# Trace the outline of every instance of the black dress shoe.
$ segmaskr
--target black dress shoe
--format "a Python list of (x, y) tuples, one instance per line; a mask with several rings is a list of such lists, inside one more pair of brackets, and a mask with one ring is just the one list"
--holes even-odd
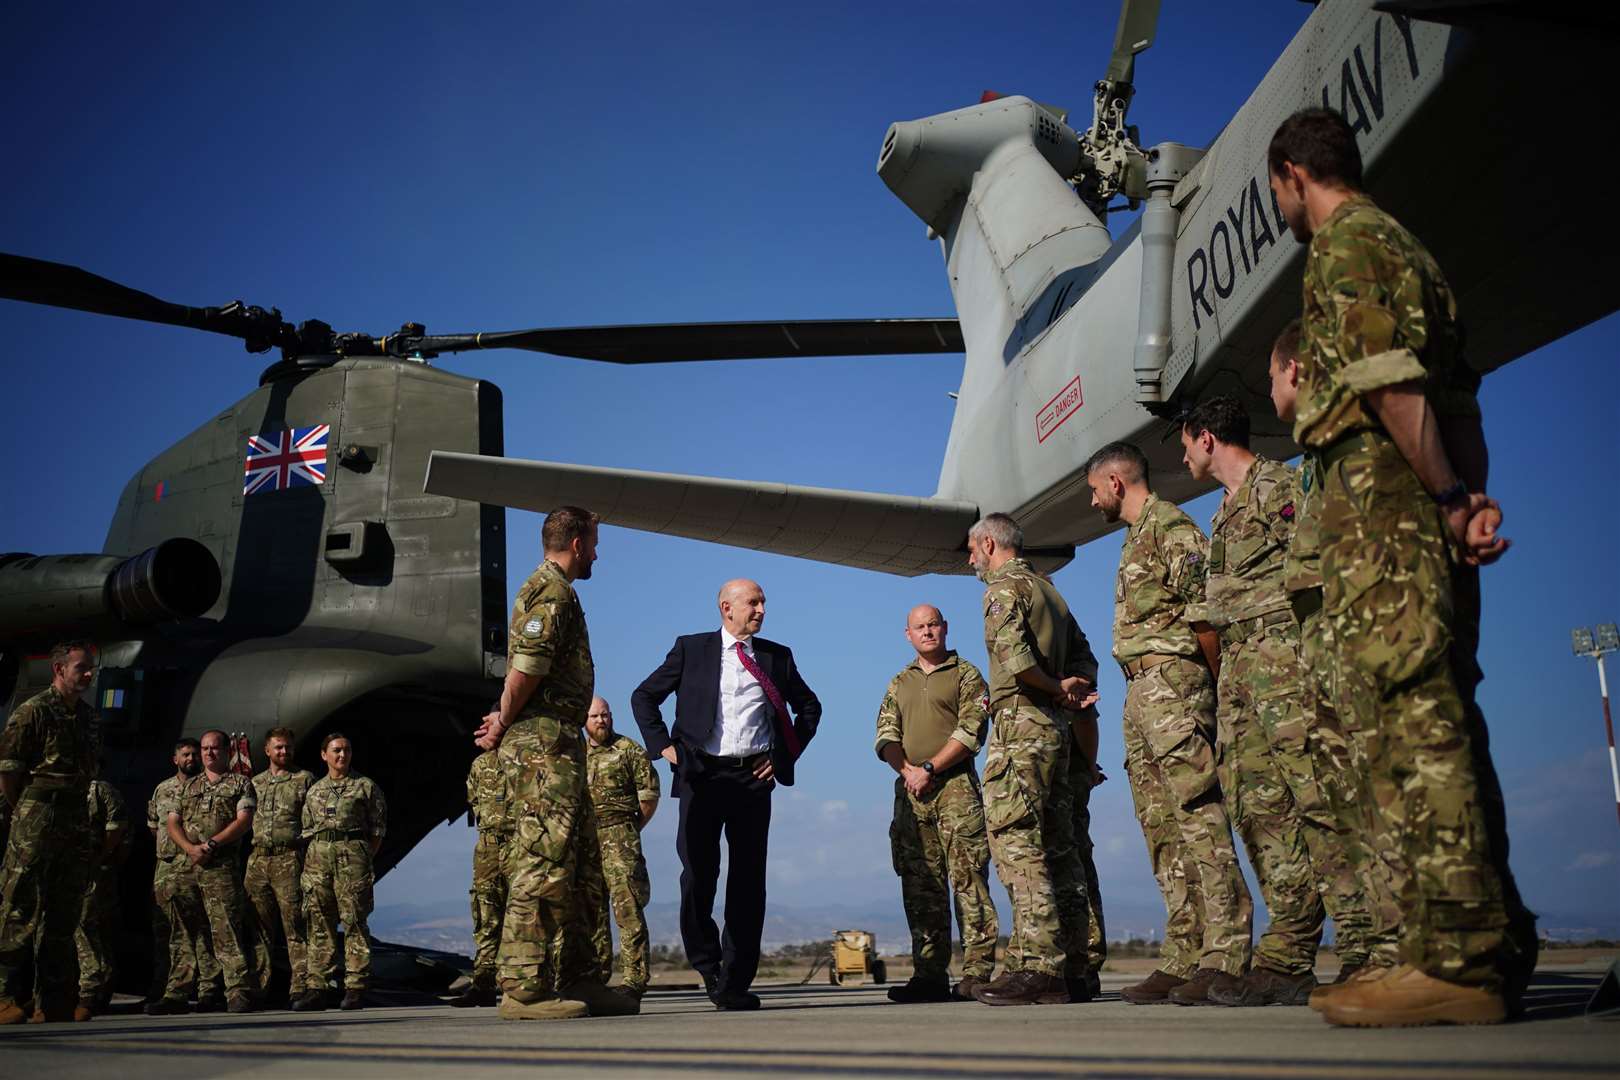
[(719, 991), (719, 985), (717, 976), (710, 974), (699, 972), (703, 981), (705, 993), (709, 997), (711, 1001), (718, 1003), (716, 999)]
[(761, 1000), (759, 996), (747, 991), (719, 990), (710, 996), (718, 1010), (727, 1011), (754, 1011), (761, 1009)]
[(937, 980), (921, 979), (914, 976), (905, 983), (891, 987), (887, 992), (887, 996), (891, 1001), (902, 1004), (947, 1002), (953, 1000), (951, 988), (947, 979), (941, 978)]

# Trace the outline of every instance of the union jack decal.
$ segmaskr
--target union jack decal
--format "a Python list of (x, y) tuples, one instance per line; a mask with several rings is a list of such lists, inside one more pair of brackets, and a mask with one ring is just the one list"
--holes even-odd
[(327, 445), (330, 428), (326, 423), (313, 426), (248, 437), (246, 450), (244, 494), (253, 494), (299, 486), (324, 484), (326, 473)]

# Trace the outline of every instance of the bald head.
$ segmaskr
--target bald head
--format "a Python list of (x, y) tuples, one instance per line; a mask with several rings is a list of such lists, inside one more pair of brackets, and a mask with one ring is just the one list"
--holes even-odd
[(588, 737), (595, 745), (602, 745), (611, 738), (613, 731), (613, 719), (610, 707), (603, 697), (597, 696), (592, 699), (588, 712), (585, 728)]
[(908, 613), (905, 634), (920, 658), (930, 664), (942, 663), (947, 654), (946, 638), (948, 625), (939, 609), (933, 605), (923, 604), (915, 607)]
[(765, 596), (759, 584), (751, 580), (738, 578), (728, 581), (721, 588), (718, 595), (718, 604), (724, 628), (737, 639), (747, 639), (758, 633), (762, 626), (765, 613)]

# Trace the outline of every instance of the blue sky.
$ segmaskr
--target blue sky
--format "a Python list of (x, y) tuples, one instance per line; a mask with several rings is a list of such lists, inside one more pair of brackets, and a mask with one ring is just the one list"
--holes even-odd
[[(10, 165), (0, 176), (0, 249), (71, 263), (182, 303), (250, 302), (381, 334), (410, 318), (441, 332), (620, 322), (950, 314), (938, 250), (873, 172), (886, 124), (974, 103), (987, 87), (1069, 105), (1087, 116), (1089, 86), (1104, 68), (1117, 8), (1101, 4), (821, 4), (770, 13), (750, 4), (488, 5), (456, 13), (437, 5), (8, 5), (0, 19), (12, 55), (0, 75)], [(1614, 562), (1619, 320), (1610, 317), (1491, 376), (1483, 391), (1494, 474), (1516, 549), (1486, 575), (1483, 698), (1506, 791), (1518, 876), (1547, 927), (1619, 929), (1620, 849), (1592, 662), (1570, 656), (1569, 627), (1620, 618), (1620, 577)], [(900, 579), (607, 528), (597, 577), (582, 586), (603, 691), (628, 725), (628, 692), (660, 660), (673, 635), (714, 626), (714, 588), (732, 575), (759, 578), (770, 599), (766, 635), (791, 644), (827, 712), (796, 789), (778, 796), (770, 884), (774, 902), (899, 904), (887, 853), (889, 774), (870, 752), (873, 716), (886, 679), (909, 658), (900, 630), (906, 608), (926, 599), (945, 609), (957, 648), (982, 663), (972, 579)], [(961, 365), (955, 357), (769, 361), (628, 370), (536, 355), (490, 353), (441, 361), (504, 389), (509, 455), (927, 495), (933, 492)], [(123, 483), (142, 463), (253, 386), (265, 361), (213, 336), (0, 302), (8, 422), (0, 441), (17, 463), (0, 478), (1, 550), (97, 551)], [(1309, 13), (1303, 4), (1167, 5), (1158, 43), (1141, 58), (1133, 118), (1147, 140), (1207, 144)], [(1105, 899), (1150, 913), (1158, 901), (1119, 765), (1119, 674), (1104, 668), (1103, 760), (1116, 766), (1093, 811)], [(461, 910), (471, 836), (463, 826), (441, 830), (380, 886), (380, 903), (409, 898)], [(1056, 578), (1100, 652), (1106, 651), (1118, 534), (1093, 542)], [(656, 902), (676, 898), (672, 807), (648, 831)], [(513, 587), (536, 559), (537, 518), (510, 516)], [(1187, 507), (1204, 524), (1214, 508), (1209, 496)]]

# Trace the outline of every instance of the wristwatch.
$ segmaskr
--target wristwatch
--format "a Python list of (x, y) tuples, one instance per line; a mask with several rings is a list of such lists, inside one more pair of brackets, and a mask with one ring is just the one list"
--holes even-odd
[(935, 773), (935, 766), (931, 760), (925, 760), (920, 767), (931, 776)]
[(1469, 493), (1466, 483), (1459, 479), (1452, 485), (1440, 492), (1432, 496), (1435, 503), (1443, 507), (1447, 506), (1466, 498)]

